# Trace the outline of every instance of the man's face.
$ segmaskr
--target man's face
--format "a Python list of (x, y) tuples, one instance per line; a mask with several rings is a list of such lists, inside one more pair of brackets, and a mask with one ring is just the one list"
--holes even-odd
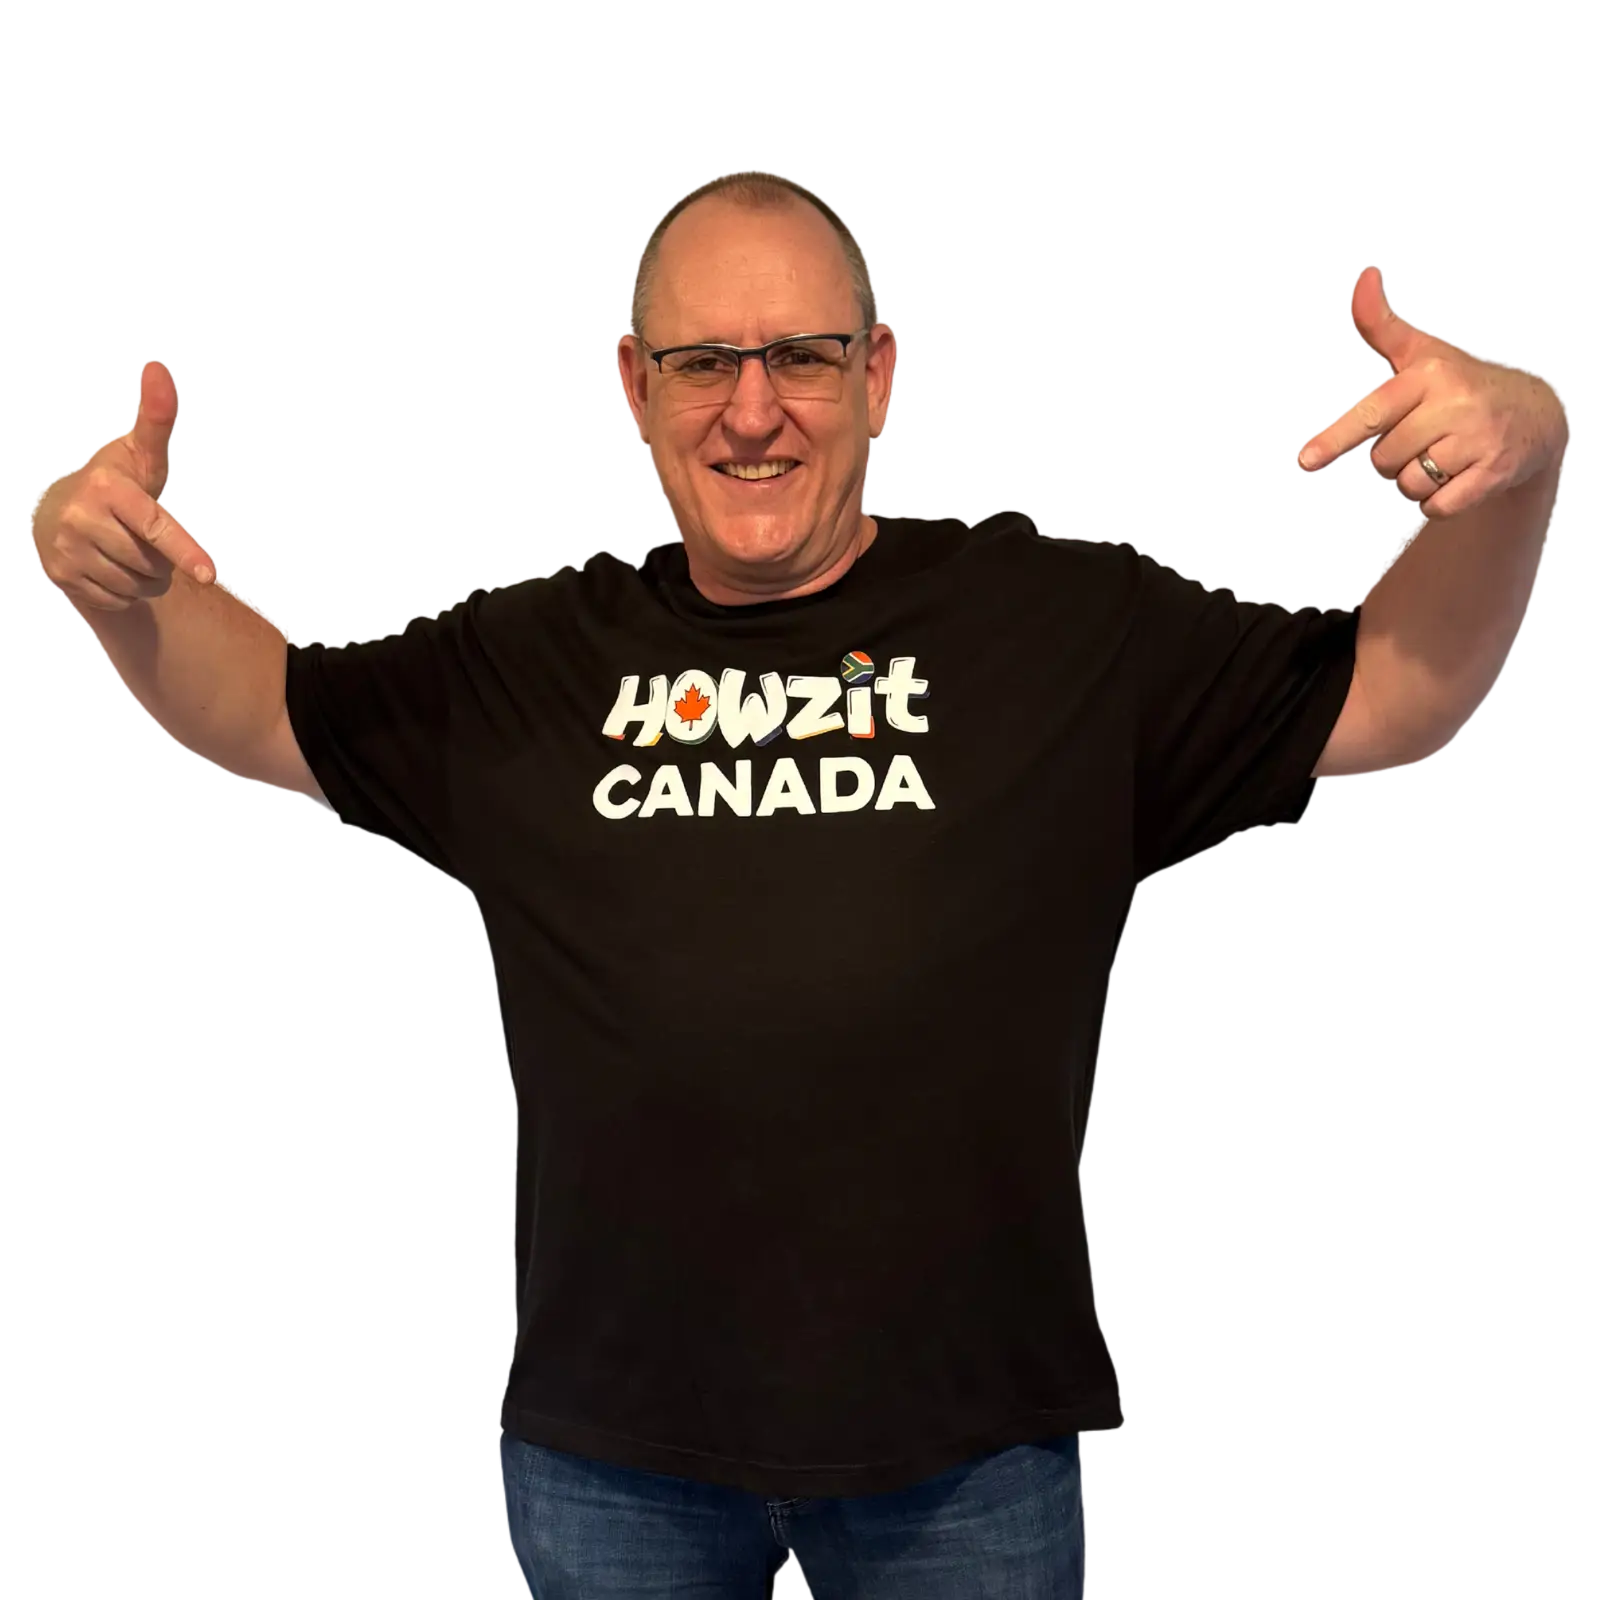
[[(881, 432), (887, 409), (895, 355), (893, 335), (884, 324), (850, 341), (839, 398), (779, 398), (759, 360), (745, 360), (731, 398), (714, 404), (675, 402), (646, 350), (705, 341), (751, 348), (788, 335), (858, 331), (862, 317), (839, 241), (821, 214), (804, 202), (772, 209), (747, 209), (714, 197), (695, 203), (675, 219), (662, 239), (653, 292), (644, 323), (644, 346), (630, 334), (619, 343), (619, 363), (628, 398), (696, 570), (770, 582), (774, 588), (825, 568), (858, 532), (869, 440)], [(723, 463), (794, 462), (782, 475), (749, 482), (725, 473)]]

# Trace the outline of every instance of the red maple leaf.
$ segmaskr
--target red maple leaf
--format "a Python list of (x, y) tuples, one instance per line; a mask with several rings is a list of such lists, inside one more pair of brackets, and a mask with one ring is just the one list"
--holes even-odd
[(684, 696), (675, 703), (673, 708), (681, 720), (691, 723), (697, 722), (711, 706), (711, 700), (701, 693), (697, 686), (691, 684)]

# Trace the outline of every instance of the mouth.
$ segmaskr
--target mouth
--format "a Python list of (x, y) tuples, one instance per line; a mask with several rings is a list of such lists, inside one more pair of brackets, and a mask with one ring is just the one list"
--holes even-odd
[(739, 478), (717, 466), (710, 469), (736, 494), (773, 494), (805, 470), (804, 462), (796, 461), (786, 471), (760, 478)]
[(792, 474), (801, 464), (793, 459), (773, 459), (757, 462), (745, 463), (729, 461), (713, 463), (711, 468), (725, 477), (748, 483), (772, 481)]

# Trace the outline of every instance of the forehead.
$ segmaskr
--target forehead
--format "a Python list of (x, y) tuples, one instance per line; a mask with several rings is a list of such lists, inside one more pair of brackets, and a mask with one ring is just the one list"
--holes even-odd
[(841, 243), (824, 216), (805, 202), (749, 209), (714, 197), (691, 205), (672, 222), (661, 240), (646, 327), (652, 343), (665, 344), (706, 340), (753, 344), (788, 333), (849, 331), (857, 325), (857, 305)]

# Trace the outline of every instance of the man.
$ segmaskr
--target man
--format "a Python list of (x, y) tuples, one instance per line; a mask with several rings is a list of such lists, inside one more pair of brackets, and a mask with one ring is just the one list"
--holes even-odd
[[(1085, 1485), (1078, 1433), (1120, 1426), (1117, 1386), (1096, 1319), (1075, 1181), (1110, 961), (1134, 883), (1149, 869), (1254, 823), (1297, 814), (1351, 684), (1356, 618), (1238, 606), (1117, 545), (1043, 541), (1019, 516), (966, 526), (873, 517), (862, 499), (870, 446), (890, 417), (897, 346), (847, 228), (805, 195), (734, 177), (695, 191), (646, 244), (629, 330), (618, 339), (618, 382), (681, 544), (652, 550), (647, 587), (661, 622), (628, 610), (636, 653), (602, 731), (628, 745), (593, 794), (611, 829), (562, 830), (582, 880), (606, 850), (605, 883), (638, 874), (616, 958), (651, 994), (609, 994), (625, 1019), (561, 1170), (610, 1137), (609, 1179), (587, 1189), (588, 1221), (555, 1221), (552, 1249), (575, 1251), (566, 1270), (522, 1261), (550, 1299), (518, 1349), (501, 1450), (510, 1538), (531, 1591), (570, 1578), (574, 1594), (670, 1593), (670, 1581), (745, 1595), (762, 1550), (789, 1549), (816, 1594), (1068, 1596), (1085, 1592)], [(532, 1084), (525, 1153), (545, 1096)]]
[(765, 1595), (792, 1547), (815, 1595), (1078, 1595), (1084, 1563), (1077, 1434), (1122, 1422), (1115, 1373), (1097, 1325), (1077, 1179), (1108, 973), (1137, 882), (1248, 827), (1300, 820), (1317, 777), (1406, 764), (1444, 746), (1488, 690), (1516, 634), (1536, 570), (1567, 436), (1563, 408), (1541, 379), (1476, 360), (1394, 317), (1371, 268), (1356, 283), (1354, 320), (1395, 374), (1302, 452), (1310, 469), (1373, 437), (1372, 460), (1432, 521), (1355, 611), (1287, 610), (1204, 589), (1125, 544), (1042, 536), (1017, 513), (968, 526), (864, 514), (867, 454), (887, 415), (896, 353), (854, 238), (815, 195), (767, 174), (735, 174), (680, 201), (648, 242), (618, 366), (680, 533), (635, 568), (608, 556), (468, 599), (368, 644), (295, 646), (213, 583), (210, 558), (159, 505), (177, 397), (164, 367), (147, 366), (136, 427), (45, 493), (34, 522), (44, 568), (85, 616), (132, 690), (174, 737), (229, 770), (325, 799), (344, 822), (390, 837), (471, 888), (487, 922), (518, 1099), (517, 1340), (502, 1412), (502, 1456), (513, 1546), (538, 1596)]

